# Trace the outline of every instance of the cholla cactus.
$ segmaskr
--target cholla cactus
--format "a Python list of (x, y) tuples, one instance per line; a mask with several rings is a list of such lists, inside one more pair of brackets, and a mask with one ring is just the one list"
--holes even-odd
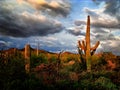
[(27, 44), (25, 46), (25, 69), (28, 74), (30, 71), (30, 57), (31, 53), (30, 46), (31, 45)]
[[(79, 53), (82, 54), (80, 55), (84, 54), (86, 59), (84, 60), (86, 60), (85, 63), (86, 61), (87, 71), (91, 71), (91, 57), (95, 52), (97, 48), (100, 43), (98, 40), (94, 47), (91, 47), (90, 42), (90, 16), (88, 16), (87, 20), (87, 24), (86, 33), (85, 42), (83, 39), (82, 43), (79, 39), (78, 44)], [(82, 61), (83, 61), (83, 60), (82, 59)]]

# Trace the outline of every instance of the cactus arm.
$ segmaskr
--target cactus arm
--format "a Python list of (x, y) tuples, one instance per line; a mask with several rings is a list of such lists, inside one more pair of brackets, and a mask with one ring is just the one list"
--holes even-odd
[(77, 49), (78, 47), (78, 52), (82, 57), (83, 52), (82, 51), (79, 47), (78, 45)]
[(83, 53), (82, 50), (78, 47), (78, 51), (80, 56), (80, 59), (83, 65), (85, 62), (83, 57)]
[(86, 41), (82, 40), (82, 45), (84, 49), (84, 53), (86, 54), (86, 47), (85, 42)]
[(98, 45), (99, 47), (100, 42), (98, 40), (94, 47), (93, 47), (89, 50), (93, 50), (97, 49)]
[(84, 49), (84, 48), (81, 43), (79, 39), (78, 43), (78, 47), (82, 49), (83, 51)]

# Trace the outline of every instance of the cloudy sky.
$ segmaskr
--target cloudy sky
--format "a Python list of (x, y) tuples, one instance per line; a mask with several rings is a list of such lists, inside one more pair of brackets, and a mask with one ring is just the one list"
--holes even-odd
[(77, 52), (77, 41), (80, 40), (84, 40), (85, 38), (86, 24), (87, 16), (90, 15), (91, 21), (91, 46), (95, 44), (99, 39), (100, 43), (100, 44), (97, 50), (97, 52), (111, 51), (116, 54), (120, 54), (120, 0), (0, 0), (0, 49), (4, 49), (14, 47), (19, 48), (23, 48), (26, 43), (28, 43), (34, 48), (36, 48), (39, 42), (39, 47), (40, 49), (44, 49), (50, 51), (57, 52), (62, 50), (74, 52)]

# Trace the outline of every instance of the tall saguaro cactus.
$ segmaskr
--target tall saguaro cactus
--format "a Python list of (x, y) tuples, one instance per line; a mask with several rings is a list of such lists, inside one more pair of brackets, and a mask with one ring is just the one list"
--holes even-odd
[(27, 44), (25, 46), (25, 69), (28, 74), (30, 71), (30, 57), (31, 53), (30, 46), (31, 45)]
[[(84, 55), (83, 54), (85, 55), (85, 60), (87, 61), (82, 60), (82, 62), (85, 62), (87, 67), (87, 71), (91, 71), (91, 57), (95, 52), (100, 43), (98, 40), (94, 47), (91, 47), (90, 42), (90, 16), (88, 16), (87, 21), (87, 26), (86, 31), (85, 42), (83, 39), (81, 43), (80, 39), (78, 42), (78, 46), (80, 55)], [(81, 59), (83, 59), (82, 57)]]

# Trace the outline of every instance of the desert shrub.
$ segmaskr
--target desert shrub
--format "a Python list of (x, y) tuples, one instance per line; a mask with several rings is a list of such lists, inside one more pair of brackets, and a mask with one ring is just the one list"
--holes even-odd
[(63, 67), (61, 69), (65, 70), (69, 72), (72, 72), (70, 71), (75, 72), (80, 72), (82, 69), (80, 63), (73, 60), (72, 60), (68, 62), (63, 64)]
[(72, 67), (72, 71), (77, 72), (82, 72), (80, 71), (84, 69), (83, 68), (81, 64), (79, 63), (81, 62), (75, 62)]
[(80, 88), (83, 90), (120, 90), (118, 89), (119, 87), (114, 83), (113, 82), (110, 77), (111, 77), (112, 73), (113, 72), (101, 72), (103, 73), (97, 72), (98, 73), (94, 72), (89, 73), (87, 72), (82, 72), (80, 75), (79, 82)]
[(33, 54), (31, 57), (30, 63), (31, 61), (30, 65), (31, 63), (31, 68), (33, 68), (37, 66), (42, 63), (48, 64), (46, 63), (48, 63), (48, 59), (46, 55), (41, 53), (42, 54), (37, 55), (39, 56)]
[(94, 78), (90, 79), (92, 78), (87, 79), (83, 79), (80, 81), (80, 85), (82, 90), (118, 90), (117, 86), (112, 82), (111, 81), (109, 78), (104, 77), (100, 77), (98, 78)]
[(97, 70), (101, 71), (99, 70), (105, 70), (105, 66), (107, 63), (104, 58), (105, 57), (102, 57), (92, 56), (92, 70), (94, 70), (99, 71)]
[[(24, 89), (29, 90), (41, 90), (39, 89), (48, 90), (50, 88), (51, 88), (53, 87), (44, 85), (42, 81), (37, 78), (33, 75), (29, 74), (31, 73), (27, 74), (26, 73), (25, 68), (24, 57), (23, 59), (17, 56), (15, 57), (11, 56), (13, 57), (6, 58), (6, 60), (5, 61), (8, 61), (6, 62), (4, 62), (4, 58), (3, 60), (0, 60), (0, 90), (20, 90)], [(34, 56), (32, 59), (34, 60), (38, 58), (39, 57)], [(43, 56), (42, 55), (42, 60), (45, 60)]]
[(120, 71), (114, 71), (112, 74), (111, 76), (110, 74), (110, 78), (112, 81), (113, 82), (119, 87), (120, 90)]
[(70, 55), (69, 57), (68, 55), (66, 62), (68, 62), (75, 59), (74, 58), (74, 57)]
[(38, 90), (46, 88), (45, 87), (42, 82), (43, 81), (41, 81), (34, 76), (35, 75), (30, 75), (30, 76), (26, 78), (22, 85), (24, 85), (22, 87), (27, 90)]
[(103, 77), (110, 78), (113, 72), (106, 71), (104, 70), (100, 70), (102, 71), (97, 71), (93, 72), (95, 78), (98, 78), (102, 76)]
[(56, 56), (52, 56), (49, 58), (49, 62), (52, 63), (56, 63), (57, 61), (57, 57)]
[(39, 56), (35, 55), (31, 55), (30, 63), (30, 67), (33, 68), (40, 64), (40, 60)]
[(78, 84), (74, 82), (70, 82), (69, 80), (60, 80), (55, 84), (54, 89), (55, 90), (78, 90), (76, 89), (80, 90), (78, 88)]
[(62, 61), (63, 59), (64, 63), (66, 63), (72, 60), (77, 61), (78, 61), (79, 57), (77, 57), (76, 53), (75, 55), (69, 54), (70, 55), (66, 55), (62, 56)]
[(24, 59), (19, 58), (21, 57), (15, 56), (17, 57), (12, 58), (14, 57), (10, 57), (6, 58), (5, 63), (3, 59), (0, 63), (1, 64), (0, 67), (0, 83), (2, 83), (0, 89), (1, 90), (12, 90), (10, 88), (14, 85), (18, 86), (17, 85), (17, 82), (19, 84), (23, 82), (26, 77), (26, 72), (24, 67), (25, 63), (24, 64)]
[(67, 80), (69, 76), (69, 72), (66, 68), (62, 68), (64, 69), (59, 70), (59, 77), (64, 80), (64, 79)]
[(94, 78), (93, 74), (89, 72), (84, 71), (80, 74), (79, 78), (79, 82), (81, 90), (94, 90), (93, 87)]
[(103, 90), (118, 90), (116, 85), (112, 82), (111, 81), (109, 78), (103, 77), (99, 77), (96, 81), (95, 79), (94, 85), (96, 89)]
[(80, 85), (82, 90), (94, 90), (92, 88), (92, 84), (93, 82), (89, 79), (84, 79), (80, 81)]
[(53, 90), (51, 86), (49, 85), (42, 84), (44, 83), (33, 75), (29, 75), (25, 78), (24, 78), (23, 82), (22, 80), (14, 80), (10, 82), (9, 81), (4, 89), (0, 89), (3, 90), (23, 90), (21, 89), (26, 90), (47, 90), (52, 89)]
[(47, 64), (48, 63), (48, 59), (46, 55), (42, 53), (38, 55), (38, 57), (40, 61), (40, 63), (44, 63)]

